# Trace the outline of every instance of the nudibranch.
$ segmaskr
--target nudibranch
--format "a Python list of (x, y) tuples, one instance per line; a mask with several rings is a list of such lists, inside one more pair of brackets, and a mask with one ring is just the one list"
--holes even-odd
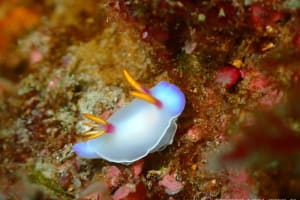
[(111, 162), (126, 164), (130, 164), (146, 156), (150, 153), (162, 150), (168, 145), (172, 144), (177, 127), (176, 121), (178, 117), (182, 112), (185, 106), (185, 97), (182, 91), (176, 85), (163, 81), (159, 82), (157, 85), (150, 89), (145, 88), (141, 84), (134, 80), (128, 72), (124, 69), (124, 74), (126, 79), (135, 90), (129, 93), (136, 98), (131, 102), (117, 111), (110, 117), (106, 120), (90, 114), (84, 114), (85, 117), (96, 123), (84, 123), (92, 129), (82, 134), (88, 140), (78, 143), (73, 146), (73, 150), (81, 157), (90, 159), (101, 158)]

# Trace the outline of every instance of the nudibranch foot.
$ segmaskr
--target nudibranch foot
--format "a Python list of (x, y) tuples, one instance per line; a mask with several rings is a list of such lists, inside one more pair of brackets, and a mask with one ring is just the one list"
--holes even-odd
[(162, 137), (159, 143), (155, 148), (156, 149), (151, 150), (150, 153), (154, 152), (155, 151), (160, 151), (164, 150), (167, 146), (173, 143), (173, 140), (175, 133), (177, 129), (177, 125), (176, 123), (177, 117), (173, 117), (173, 118), (170, 123), (169, 127), (166, 131), (166, 133), (163, 138)]

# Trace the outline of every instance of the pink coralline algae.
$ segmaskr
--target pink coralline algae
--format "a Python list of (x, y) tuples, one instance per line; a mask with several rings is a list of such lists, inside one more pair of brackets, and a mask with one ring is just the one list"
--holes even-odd
[(188, 140), (192, 142), (197, 142), (203, 138), (204, 138), (206, 134), (207, 133), (202, 130), (201, 129), (200, 127), (193, 127), (189, 128), (186, 134), (187, 141)]
[(142, 160), (140, 160), (136, 162), (132, 165), (131, 169), (132, 173), (134, 176), (134, 178), (138, 178), (141, 173), (143, 169), (144, 161)]
[(260, 92), (262, 97), (258, 101), (260, 105), (265, 106), (270, 108), (280, 102), (283, 96), (283, 94), (277, 87), (276, 83), (271, 82), (268, 77), (269, 76), (264, 75), (259, 72), (253, 72), (255, 73), (254, 77), (250, 80), (248, 88), (251, 92)]
[(172, 175), (168, 174), (167, 175), (166, 174), (160, 182), (159, 180), (159, 185), (164, 187), (165, 188), (165, 192), (170, 195), (172, 195), (176, 194), (182, 190), (183, 188), (183, 187), (182, 183), (176, 180), (173, 174)]
[(232, 87), (238, 82), (241, 77), (241, 73), (240, 70), (234, 67), (230, 66), (225, 66), (227, 67), (223, 67), (217, 71), (215, 75), (215, 79), (216, 83), (217, 83), (224, 87), (228, 89)]
[(56, 87), (57, 85), (57, 80), (52, 80), (48, 82), (48, 87), (52, 89)]
[(32, 50), (32, 52), (30, 54), (30, 63), (32, 64), (40, 62), (43, 58), (43, 56), (41, 52), (37, 50)]
[(109, 187), (117, 187), (119, 185), (120, 181), (121, 171), (115, 166), (110, 166), (106, 168), (105, 169), (106, 174), (105, 176), (106, 178), (106, 182)]
[(141, 182), (137, 184), (133, 184), (129, 183), (123, 185), (116, 190), (112, 197), (112, 200), (144, 200), (148, 199), (147, 197), (147, 193), (145, 185)]
[(270, 84), (269, 81), (266, 76), (260, 75), (256, 77), (251, 80), (249, 84), (249, 90), (254, 92), (255, 91), (261, 90), (265, 88)]
[(126, 184), (118, 188), (118, 190), (113, 194), (112, 199), (115, 200), (120, 200), (124, 199), (131, 193), (136, 191), (135, 185), (131, 184)]
[(225, 199), (250, 199), (251, 197), (254, 198), (251, 195), (251, 189), (250, 191), (252, 181), (249, 176), (247, 172), (248, 171), (242, 170), (237, 171), (231, 170), (229, 172), (229, 178), (230, 176), (228, 187), (228, 189), (225, 195), (224, 196)]

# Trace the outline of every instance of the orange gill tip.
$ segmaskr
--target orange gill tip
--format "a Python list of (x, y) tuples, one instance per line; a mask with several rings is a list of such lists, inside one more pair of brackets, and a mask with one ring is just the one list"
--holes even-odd
[(101, 136), (106, 133), (106, 130), (94, 130), (92, 131), (88, 131), (81, 134), (82, 137), (86, 140), (94, 139)]
[(134, 79), (128, 72), (125, 68), (123, 71), (123, 72), (126, 79), (131, 86), (135, 89), (140, 92), (147, 93), (148, 93), (148, 90), (145, 88), (139, 83), (135, 80)]
[(96, 128), (100, 126), (97, 124), (87, 122), (83, 122), (83, 125), (88, 126), (94, 128)]
[(90, 114), (84, 113), (83, 114), (85, 118), (86, 116), (86, 118), (102, 125), (108, 125), (109, 124), (106, 120), (96, 116)]
[(149, 94), (147, 93), (138, 92), (134, 91), (131, 91), (130, 94), (135, 97), (148, 102), (160, 108), (162, 105), (160, 101)]

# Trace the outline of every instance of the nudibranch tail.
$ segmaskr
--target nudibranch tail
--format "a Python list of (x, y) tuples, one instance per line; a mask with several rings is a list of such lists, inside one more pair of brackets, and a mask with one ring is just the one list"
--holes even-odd
[(156, 98), (152, 95), (151, 95), (150, 91), (146, 88), (144, 88), (141, 84), (134, 80), (134, 78), (126, 71), (128, 70), (123, 70), (124, 75), (129, 84), (137, 91), (131, 91), (130, 94), (135, 97), (150, 103), (160, 108), (161, 106), (162, 108), (162, 103)]
[(91, 159), (96, 158), (100, 157), (99, 156), (94, 150), (90, 148), (87, 142), (80, 142), (76, 144), (75, 143), (72, 148), (74, 152), (75, 152), (81, 157), (89, 158)]

